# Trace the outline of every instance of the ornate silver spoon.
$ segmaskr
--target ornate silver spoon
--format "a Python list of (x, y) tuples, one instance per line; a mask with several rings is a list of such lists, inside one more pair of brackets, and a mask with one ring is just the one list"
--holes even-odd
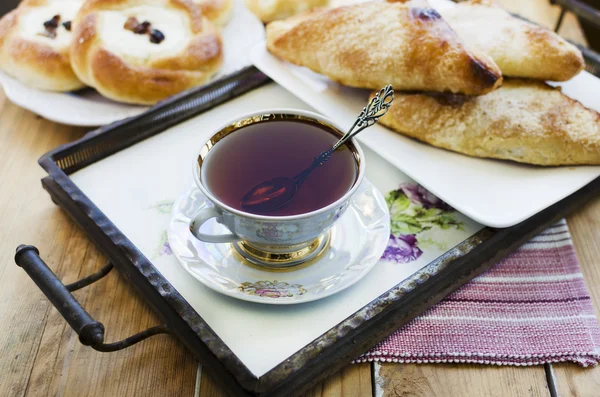
[(353, 125), (332, 148), (317, 155), (310, 166), (292, 178), (288, 177), (277, 177), (259, 184), (246, 193), (241, 200), (241, 206), (243, 210), (250, 212), (258, 212), (263, 213), (271, 211), (281, 207), (293, 200), (297, 192), (313, 170), (327, 162), (336, 150), (359, 133), (375, 124), (389, 109), (394, 98), (394, 92), (392, 86), (388, 85), (379, 91), (375, 96), (361, 112)]

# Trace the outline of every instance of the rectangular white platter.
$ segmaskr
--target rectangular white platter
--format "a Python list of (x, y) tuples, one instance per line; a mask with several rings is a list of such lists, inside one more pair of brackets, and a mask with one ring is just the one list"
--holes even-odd
[[(461, 212), (477, 222), (492, 227), (503, 228), (513, 226), (566, 197), (600, 176), (600, 166), (558, 167), (537, 167), (505, 161), (474, 158), (427, 145), (401, 135), (378, 124), (358, 136), (359, 141)], [(294, 66), (271, 55), (264, 43), (254, 48), (251, 55), (253, 63), (264, 73), (302, 100), (343, 126), (350, 127), (360, 111), (367, 103), (369, 91), (342, 86), (305, 68)], [(600, 79), (589, 73), (583, 72), (571, 80), (560, 84), (565, 94), (592, 109), (600, 112)], [(430, 2), (438, 7), (448, 5), (447, 1), (440, 0)]]
[[(458, 230), (431, 230), (422, 235), (427, 240), (436, 242), (423, 247), (423, 253), (417, 260), (407, 263), (381, 261), (358, 283), (335, 295), (318, 301), (290, 306), (265, 305), (238, 300), (212, 291), (187, 273), (173, 255), (165, 254), (163, 245), (170, 219), (169, 210), (164, 210), (192, 184), (192, 164), (200, 148), (223, 124), (244, 114), (262, 109), (285, 108), (313, 109), (276, 84), (270, 84), (224, 104), (82, 169), (69, 176), (78, 187), (152, 263), (157, 269), (207, 323), (254, 375), (261, 376), (327, 331), (391, 288), (480, 230), (482, 226), (459, 213), (455, 213), (456, 219), (464, 225)], [(366, 176), (384, 194), (399, 187), (402, 182), (412, 182), (407, 176), (367, 148), (366, 152)]]

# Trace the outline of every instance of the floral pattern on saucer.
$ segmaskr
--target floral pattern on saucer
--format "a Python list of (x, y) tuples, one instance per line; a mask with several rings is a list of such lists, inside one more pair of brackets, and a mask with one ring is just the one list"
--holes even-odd
[(457, 220), (455, 210), (423, 187), (415, 183), (402, 183), (399, 188), (388, 193), (385, 199), (390, 210), (391, 224), (391, 231), (390, 240), (383, 256), (385, 260), (397, 263), (407, 263), (417, 260), (423, 253), (424, 247), (435, 247), (439, 249), (445, 248), (445, 242), (440, 240), (440, 236), (436, 233), (436, 238), (432, 238), (428, 232), (434, 230), (462, 230), (464, 225), (462, 221)]
[(276, 298), (300, 296), (308, 291), (299, 284), (289, 284), (285, 282), (279, 282), (276, 280), (272, 281), (264, 280), (265, 281), (249, 282), (243, 282), (238, 288), (238, 290), (249, 295), (251, 295), (269, 298)]

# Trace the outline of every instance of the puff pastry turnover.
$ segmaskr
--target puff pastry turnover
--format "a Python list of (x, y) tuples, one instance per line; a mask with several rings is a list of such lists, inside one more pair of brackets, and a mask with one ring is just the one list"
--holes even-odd
[(95, 88), (104, 96), (118, 101), (137, 104), (152, 104), (182, 91), (207, 82), (219, 70), (223, 59), (221, 38), (216, 28), (202, 13), (200, 8), (188, 0), (113, 0), (88, 0), (77, 15), (71, 57), (73, 69), (82, 81)]
[(473, 0), (466, 2), (462, 2), (447, 8), (440, 8), (439, 12), (457, 34), (471, 47), (486, 53), (496, 62), (503, 74), (507, 76), (532, 78), (556, 81), (565, 81), (571, 79), (584, 68), (584, 60), (580, 51), (574, 46), (550, 30), (532, 24), (512, 16), (508, 12), (486, 0)]
[(71, 67), (69, 56), (69, 49), (72, 38), (72, 22), (83, 1), (75, 0), (27, 0), (0, 20), (0, 69), (28, 86), (38, 89), (56, 91), (70, 91), (83, 88), (84, 84), (78, 79)]
[(395, 99), (389, 112), (381, 118), (380, 122), (396, 131), (432, 145), (472, 156), (511, 160), (518, 162), (547, 166), (593, 164), (600, 164), (600, 114), (561, 93), (559, 89), (535, 80), (506, 79), (500, 89), (486, 95), (474, 97), (461, 95), (396, 93)]
[(271, 53), (289, 62), (312, 69), (344, 85), (375, 89), (391, 83), (396, 90), (411, 90), (461, 93), (473, 95), (489, 92), (500, 85), (502, 79), (500, 70), (487, 55), (466, 48), (456, 34), (433, 8), (423, 0), (414, 0), (405, 3), (389, 0), (381, 2), (376, 1), (330, 9), (317, 9), (284, 20), (272, 22), (267, 25), (267, 47)]

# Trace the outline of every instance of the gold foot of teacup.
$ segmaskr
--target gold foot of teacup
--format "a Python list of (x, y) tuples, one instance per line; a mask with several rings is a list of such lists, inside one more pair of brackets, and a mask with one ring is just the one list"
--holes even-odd
[(331, 237), (329, 231), (310, 242), (298, 245), (286, 246), (276, 245), (276, 246), (253, 244), (247, 241), (243, 241), (232, 243), (235, 250), (239, 255), (251, 264), (269, 270), (295, 270), (301, 267), (303, 268), (313, 263), (323, 255), (329, 247)]

